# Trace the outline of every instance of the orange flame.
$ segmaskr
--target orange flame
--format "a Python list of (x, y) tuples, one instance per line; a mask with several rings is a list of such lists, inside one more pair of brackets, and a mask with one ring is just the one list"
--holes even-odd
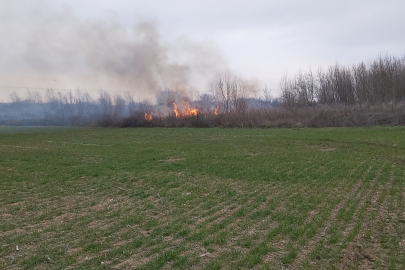
[(152, 113), (149, 113), (149, 114), (145, 112), (145, 120), (150, 121), (153, 119)]
[(190, 107), (188, 103), (187, 105), (187, 109), (183, 110), (182, 115), (185, 116), (197, 116), (198, 112), (198, 109), (190, 109)]
[(214, 107), (214, 115), (218, 115), (218, 105), (215, 109)]
[(174, 103), (173, 103), (175, 115), (177, 117), (184, 117), (197, 116), (198, 114), (198, 109), (195, 108), (191, 109), (190, 108), (189, 104), (187, 104), (187, 108), (182, 110), (183, 111), (179, 111), (177, 105)]
[(179, 117), (180, 114), (177, 108), (177, 105), (174, 103), (173, 102), (175, 115), (177, 117)]

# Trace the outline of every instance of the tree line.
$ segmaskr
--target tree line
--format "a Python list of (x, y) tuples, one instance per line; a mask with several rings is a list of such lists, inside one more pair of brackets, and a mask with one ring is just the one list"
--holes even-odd
[(164, 122), (173, 115), (173, 103), (177, 101), (180, 107), (184, 103), (193, 108), (198, 108), (200, 120), (204, 114), (210, 114), (215, 110), (221, 114), (225, 114), (245, 112), (249, 109), (267, 109), (279, 103), (278, 99), (271, 96), (268, 90), (264, 91), (265, 95), (256, 98), (247, 96), (245, 87), (242, 79), (219, 76), (217, 81), (213, 82), (211, 92), (201, 94), (195, 100), (182, 96), (181, 92), (168, 89), (157, 91), (155, 103), (145, 100), (137, 101), (129, 91), (123, 95), (110, 93), (101, 89), (97, 98), (93, 98), (89, 93), (79, 90), (63, 92), (52, 89), (46, 89), (44, 99), (38, 91), (27, 90), (25, 96), (20, 96), (15, 92), (10, 95), (9, 102), (0, 103), (0, 125), (50, 125), (73, 126), (93, 125), (106, 126), (150, 126), (151, 122), (144, 118), (145, 113), (152, 114), (154, 118), (155, 126), (159, 119), (159, 126), (167, 126)]
[[(11, 94), (9, 102), (0, 103), (0, 125), (56, 125), (75, 126), (86, 125), (128, 127), (272, 127), (317, 127), (395, 125), (405, 125), (405, 57), (396, 57), (382, 54), (376, 59), (367, 63), (363, 62), (350, 66), (341, 65), (337, 63), (325, 69), (320, 68), (316, 71), (299, 72), (292, 77), (284, 77), (280, 85), (281, 92), (280, 97), (272, 97), (268, 89), (257, 90), (257, 86), (242, 78), (221, 75), (211, 82), (210, 90), (192, 99), (182, 92), (168, 89), (157, 91), (155, 103), (146, 100), (136, 101), (130, 92), (120, 95), (100, 90), (97, 99), (82, 90), (62, 92), (51, 89), (46, 90), (44, 100), (38, 92), (27, 91), (25, 97), (21, 97), (16, 93)], [(180, 109), (198, 109), (198, 114), (181, 114), (179, 118), (174, 112), (175, 105)]]
[(307, 72), (299, 72), (290, 78), (284, 77), (280, 85), (282, 101), (286, 107), (291, 108), (299, 106), (311, 106), (317, 104), (368, 104), (373, 105), (381, 103), (400, 102), (405, 100), (405, 55), (402, 57), (398, 57), (387, 55), (381, 55), (376, 59), (367, 63), (363, 62), (350, 66), (341, 65), (337, 63), (325, 69), (320, 68), (314, 73), (311, 69)]

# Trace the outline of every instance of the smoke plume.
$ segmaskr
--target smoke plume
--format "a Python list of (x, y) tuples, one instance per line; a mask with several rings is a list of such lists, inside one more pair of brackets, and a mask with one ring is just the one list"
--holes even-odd
[(100, 89), (104, 89), (113, 94), (122, 94), (128, 91), (138, 98), (153, 98), (158, 91), (169, 89), (180, 93), (185, 96), (190, 96), (197, 86), (201, 92), (209, 89), (203, 89), (215, 75), (227, 69), (225, 59), (211, 42), (196, 42), (184, 37), (167, 40), (160, 34), (156, 23), (151, 21), (142, 21), (131, 27), (122, 24), (112, 19), (87, 21), (79, 17), (67, 6), (56, 7), (45, 1), (3, 1), (4, 8), (0, 8), (0, 54), (2, 61), (0, 61), (1, 98), (5, 99), (15, 88), (19, 94), (24, 94), (27, 88), (34, 89), (82, 89), (94, 95)]

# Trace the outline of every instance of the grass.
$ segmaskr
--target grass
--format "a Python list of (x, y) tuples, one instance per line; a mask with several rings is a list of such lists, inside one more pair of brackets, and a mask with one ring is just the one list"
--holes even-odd
[(315, 269), (405, 269), (404, 242), (405, 238), (404, 183), (405, 161), (405, 128), (272, 129), (268, 130), (242, 129), (158, 129), (44, 128), (0, 127), (0, 269)]

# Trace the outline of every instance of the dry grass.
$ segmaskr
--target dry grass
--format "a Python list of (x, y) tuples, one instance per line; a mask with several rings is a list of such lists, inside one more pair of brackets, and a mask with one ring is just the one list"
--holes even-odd
[(347, 105), (343, 104), (321, 105), (314, 105), (311, 107), (298, 107), (287, 109), (289, 108), (281, 106), (271, 109), (253, 109), (242, 113), (232, 112), (225, 114), (214, 115), (210, 114), (201, 114), (197, 116), (177, 118), (173, 116), (163, 117), (156, 117), (151, 121), (147, 121), (141, 116), (134, 116), (115, 123), (111, 122), (107, 124), (103, 122), (98, 122), (102, 126), (106, 126), (111, 125), (125, 127), (195, 127), (199, 128), (206, 127), (219, 127), (228, 128), (232, 127), (247, 128), (270, 128), (279, 127), (283, 128), (302, 127), (312, 127), (316, 128), (327, 127), (359, 127), (382, 126), (394, 126), (405, 125), (405, 105), (402, 103), (391, 104), (367, 105)]

